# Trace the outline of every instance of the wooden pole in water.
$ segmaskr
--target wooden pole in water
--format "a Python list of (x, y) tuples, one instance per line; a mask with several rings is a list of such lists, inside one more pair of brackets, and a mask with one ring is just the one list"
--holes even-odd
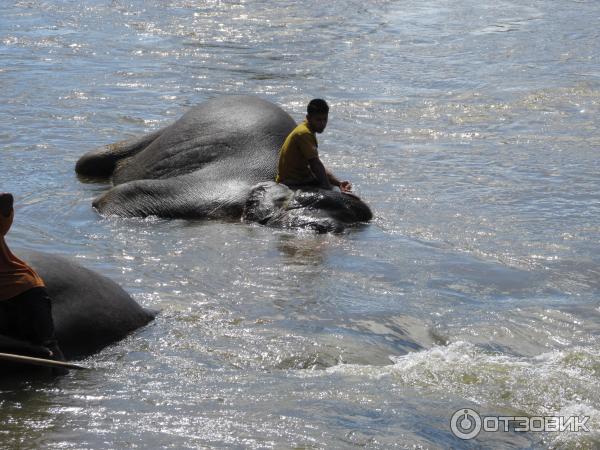
[(89, 369), (86, 367), (66, 362), (47, 359), (6, 353), (0, 353), (0, 360), (10, 361), (20, 363), (32, 365), (36, 365), (50, 367), (57, 367), (69, 369), (82, 370)]

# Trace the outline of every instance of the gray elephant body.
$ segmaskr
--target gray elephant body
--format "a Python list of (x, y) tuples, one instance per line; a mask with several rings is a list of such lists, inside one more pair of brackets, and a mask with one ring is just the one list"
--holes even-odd
[[(155, 313), (141, 307), (119, 286), (111, 280), (64, 258), (44, 253), (27, 250), (17, 250), (16, 254), (33, 267), (45, 282), (47, 291), (52, 299), (52, 312), (56, 337), (67, 360), (85, 357), (98, 351), (108, 345), (120, 340), (133, 331), (145, 325), (154, 318)], [(0, 352), (11, 352), (17, 350), (0, 336)], [(32, 367), (19, 365), (21, 369), (26, 370)], [(4, 363), (0, 363), (0, 367), (4, 367)]]
[[(256, 189), (265, 192), (265, 183), (275, 179), (279, 148), (296, 125), (291, 117), (279, 107), (267, 101), (251, 96), (226, 96), (207, 101), (192, 109), (170, 126), (140, 138), (109, 145), (90, 152), (81, 157), (75, 169), (80, 176), (111, 178), (115, 187), (94, 201), (94, 205), (102, 214), (126, 216), (144, 216), (153, 215), (170, 218), (193, 218), (252, 219), (255, 215), (251, 209), (258, 207), (263, 210), (271, 208), (270, 215), (282, 217), (288, 213), (289, 203), (282, 203), (275, 209), (276, 203), (258, 204), (255, 200), (266, 197), (256, 194)], [(357, 198), (338, 193), (319, 193), (313, 189), (315, 201), (295, 204), (294, 209), (303, 208), (305, 219), (314, 215), (319, 225), (312, 226), (311, 221), (273, 220), (264, 223), (274, 226), (307, 226), (322, 231), (339, 230), (350, 224), (371, 220), (369, 207)], [(326, 196), (334, 203), (339, 202), (351, 213), (356, 209), (357, 213), (345, 215), (346, 223), (335, 217), (328, 217), (325, 203), (315, 198)], [(288, 189), (287, 198), (295, 195), (287, 187), (273, 183), (270, 189), (279, 194), (282, 189)]]

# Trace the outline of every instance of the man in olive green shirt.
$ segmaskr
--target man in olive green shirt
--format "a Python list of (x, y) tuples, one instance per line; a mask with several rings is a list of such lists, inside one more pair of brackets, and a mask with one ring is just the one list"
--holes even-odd
[(340, 181), (329, 171), (325, 168), (318, 155), (318, 144), (315, 133), (322, 133), (327, 125), (329, 107), (323, 99), (312, 99), (308, 105), (307, 110), (306, 120), (300, 124), (289, 134), (281, 148), (279, 155), (278, 172), (276, 181), (292, 188), (303, 186), (317, 186), (327, 189), (332, 189), (332, 186), (337, 186), (343, 192), (350, 192), (352, 187), (349, 181)]

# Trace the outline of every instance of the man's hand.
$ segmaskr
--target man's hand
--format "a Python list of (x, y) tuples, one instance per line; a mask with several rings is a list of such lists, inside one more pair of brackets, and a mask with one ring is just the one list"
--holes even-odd
[(348, 181), (341, 181), (339, 184), (339, 188), (341, 192), (347, 193), (351, 192), (352, 188), (352, 184)]
[(3, 192), (1, 193), (0, 194), (0, 214), (1, 214), (5, 217), (9, 217), (12, 211), (13, 207), (14, 198), (13, 198), (12, 194)]

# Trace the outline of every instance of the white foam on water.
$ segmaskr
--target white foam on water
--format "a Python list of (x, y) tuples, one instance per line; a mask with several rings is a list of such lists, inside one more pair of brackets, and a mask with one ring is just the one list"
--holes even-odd
[(474, 404), (481, 405), (482, 411), (491, 411), (500, 415), (535, 416), (590, 417), (585, 424), (591, 432), (549, 432), (543, 437), (544, 443), (554, 446), (588, 445), (600, 439), (600, 412), (598, 408), (600, 387), (600, 351), (595, 348), (574, 347), (568, 350), (544, 353), (534, 357), (519, 357), (487, 352), (469, 342), (459, 341), (445, 346), (437, 346), (427, 350), (393, 357), (393, 365), (384, 366), (337, 365), (326, 370), (327, 374), (348, 375), (353, 377), (377, 379), (389, 378), (394, 385), (414, 389), (427, 396), (463, 398), (466, 406)]

